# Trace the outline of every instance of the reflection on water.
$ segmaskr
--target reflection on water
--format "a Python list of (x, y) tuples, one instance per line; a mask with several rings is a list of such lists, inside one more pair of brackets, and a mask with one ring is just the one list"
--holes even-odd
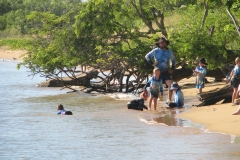
[[(66, 94), (66, 90), (60, 91), (59, 88), (38, 88), (34, 85), (43, 79), (39, 78), (31, 80), (26, 75), (25, 70), (16, 71), (13, 64), (4, 64), (0, 63), (0, 75), (9, 79), (1, 79), (0, 88), (1, 95), (0, 100), (0, 159), (45, 159), (122, 159), (185, 159), (216, 159), (220, 160), (231, 159), (236, 160), (240, 158), (240, 143), (230, 143), (232, 136), (215, 133), (206, 133), (201, 127), (186, 120), (174, 119), (175, 115), (185, 110), (166, 110), (162, 107), (158, 107), (158, 112), (150, 111), (140, 111), (128, 110), (126, 104), (133, 95), (125, 95), (129, 98), (125, 98), (120, 95), (120, 100), (116, 100), (105, 95), (91, 96), (79, 92)], [(73, 116), (56, 115), (56, 105), (61, 102), (67, 110), (73, 111)]]

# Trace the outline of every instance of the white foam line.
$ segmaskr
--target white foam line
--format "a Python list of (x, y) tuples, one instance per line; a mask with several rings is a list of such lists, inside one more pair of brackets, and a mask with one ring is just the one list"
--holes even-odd
[(229, 135), (230, 137), (230, 143), (234, 143), (234, 141), (236, 137), (236, 135), (223, 133), (224, 132), (217, 132), (211, 131), (208, 129), (203, 129), (204, 133), (211, 133), (209, 134), (213, 133), (212, 134), (218, 133), (217, 134)]

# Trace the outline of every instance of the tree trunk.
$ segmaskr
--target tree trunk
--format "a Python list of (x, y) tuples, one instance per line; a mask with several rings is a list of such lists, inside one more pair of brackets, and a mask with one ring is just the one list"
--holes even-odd
[(182, 69), (178, 69), (174, 70), (174, 72), (172, 74), (173, 81), (177, 82), (185, 78), (190, 78), (193, 74), (193, 73), (192, 69), (186, 68), (180, 68)]
[(206, 19), (206, 18), (208, 14), (208, 2), (205, 0), (204, 1), (205, 11), (203, 16), (202, 19), (202, 20), (200, 28), (202, 30), (204, 26)]
[[(162, 33), (167, 39), (168, 36), (167, 32), (164, 22), (164, 13), (160, 11), (161, 10), (154, 8), (156, 7), (152, 7), (151, 10), (152, 14), (154, 18), (154, 20), (156, 24)], [(158, 20), (159, 18), (159, 22)]]
[(129, 87), (129, 81), (130, 75), (127, 75), (126, 82), (126, 91), (125, 91), (127, 94)]
[(38, 87), (56, 87), (73, 86), (89, 86), (90, 84), (90, 80), (94, 78), (97, 78), (99, 72), (95, 70), (93, 70), (87, 73), (81, 74), (76, 76), (76, 79), (72, 79), (67, 77), (63, 78), (55, 79), (50, 79), (45, 81), (38, 84)]
[(233, 15), (227, 7), (226, 10), (228, 14), (232, 20), (234, 24), (239, 35), (240, 37), (240, 27), (237, 21)]
[[(173, 74), (172, 72), (173, 81), (177, 82), (185, 78), (190, 78), (193, 74), (193, 73), (192, 69), (186, 68), (183, 68), (179, 69), (174, 70)], [(225, 78), (225, 76), (222, 71), (218, 68), (216, 69), (207, 71), (207, 75), (205, 76), (209, 77), (213, 77), (217, 80), (219, 80), (223, 78)]]

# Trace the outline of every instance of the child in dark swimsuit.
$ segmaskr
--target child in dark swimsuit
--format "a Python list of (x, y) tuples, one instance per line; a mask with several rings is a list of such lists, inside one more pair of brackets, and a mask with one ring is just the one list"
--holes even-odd
[(72, 113), (73, 112), (69, 111), (64, 110), (64, 108), (62, 104), (58, 104), (57, 107), (57, 111), (58, 109), (57, 115), (72, 115)]

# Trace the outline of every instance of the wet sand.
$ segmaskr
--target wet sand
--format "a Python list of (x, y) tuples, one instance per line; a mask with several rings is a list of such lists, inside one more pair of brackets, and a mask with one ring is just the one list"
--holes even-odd
[[(209, 130), (211, 132), (218, 132), (240, 136), (240, 129), (238, 128), (240, 125), (240, 115), (232, 115), (233, 113), (237, 111), (239, 106), (237, 105), (232, 106), (232, 103), (219, 104), (222, 102), (219, 102), (218, 104), (200, 107), (195, 107), (195, 106), (185, 110), (187, 111), (177, 115), (178, 118), (190, 119), (192, 122), (204, 125), (205, 126), (204, 128)], [(203, 88), (203, 92), (222, 87), (227, 84), (224, 82), (214, 82), (210, 83), (207, 83), (204, 89)], [(196, 89), (194, 88), (189, 88), (187, 89), (183, 89), (183, 92), (185, 96), (193, 95), (194, 93), (196, 96)], [(196, 103), (194, 102), (193, 104), (198, 104), (201, 102), (196, 99)], [(193, 78), (191, 78), (187, 81), (192, 81), (192, 83), (194, 83)]]
[[(216, 132), (220, 132), (240, 136), (240, 129), (237, 127), (240, 126), (240, 115), (231, 115), (238, 110), (238, 105), (232, 106), (231, 102), (224, 104), (217, 104), (209, 106), (201, 107), (192, 107), (186, 108), (186, 112), (181, 113), (176, 116), (179, 118), (190, 119), (192, 122), (204, 125), (205, 129), (209, 129), (209, 131)], [(197, 91), (195, 88), (194, 80), (195, 82), (195, 77), (192, 77), (188, 79), (184, 79), (179, 82), (179, 84), (182, 88), (185, 97), (193, 97), (193, 98), (190, 103), (194, 105), (201, 103), (202, 102), (198, 101), (196, 97)], [(6, 59), (11, 60), (13, 59), (13, 56), (17, 60), (21, 60), (23, 59), (22, 54), (26, 53), (26, 51), (24, 50), (11, 50), (8, 48), (4, 47), (0, 47), (0, 55), (1, 61)], [(207, 83), (204, 89), (203, 88), (203, 92), (211, 90), (216, 88), (220, 88), (224, 86), (226, 82), (210, 82), (212, 83)], [(213, 80), (212, 78), (208, 78), (209, 81)]]

